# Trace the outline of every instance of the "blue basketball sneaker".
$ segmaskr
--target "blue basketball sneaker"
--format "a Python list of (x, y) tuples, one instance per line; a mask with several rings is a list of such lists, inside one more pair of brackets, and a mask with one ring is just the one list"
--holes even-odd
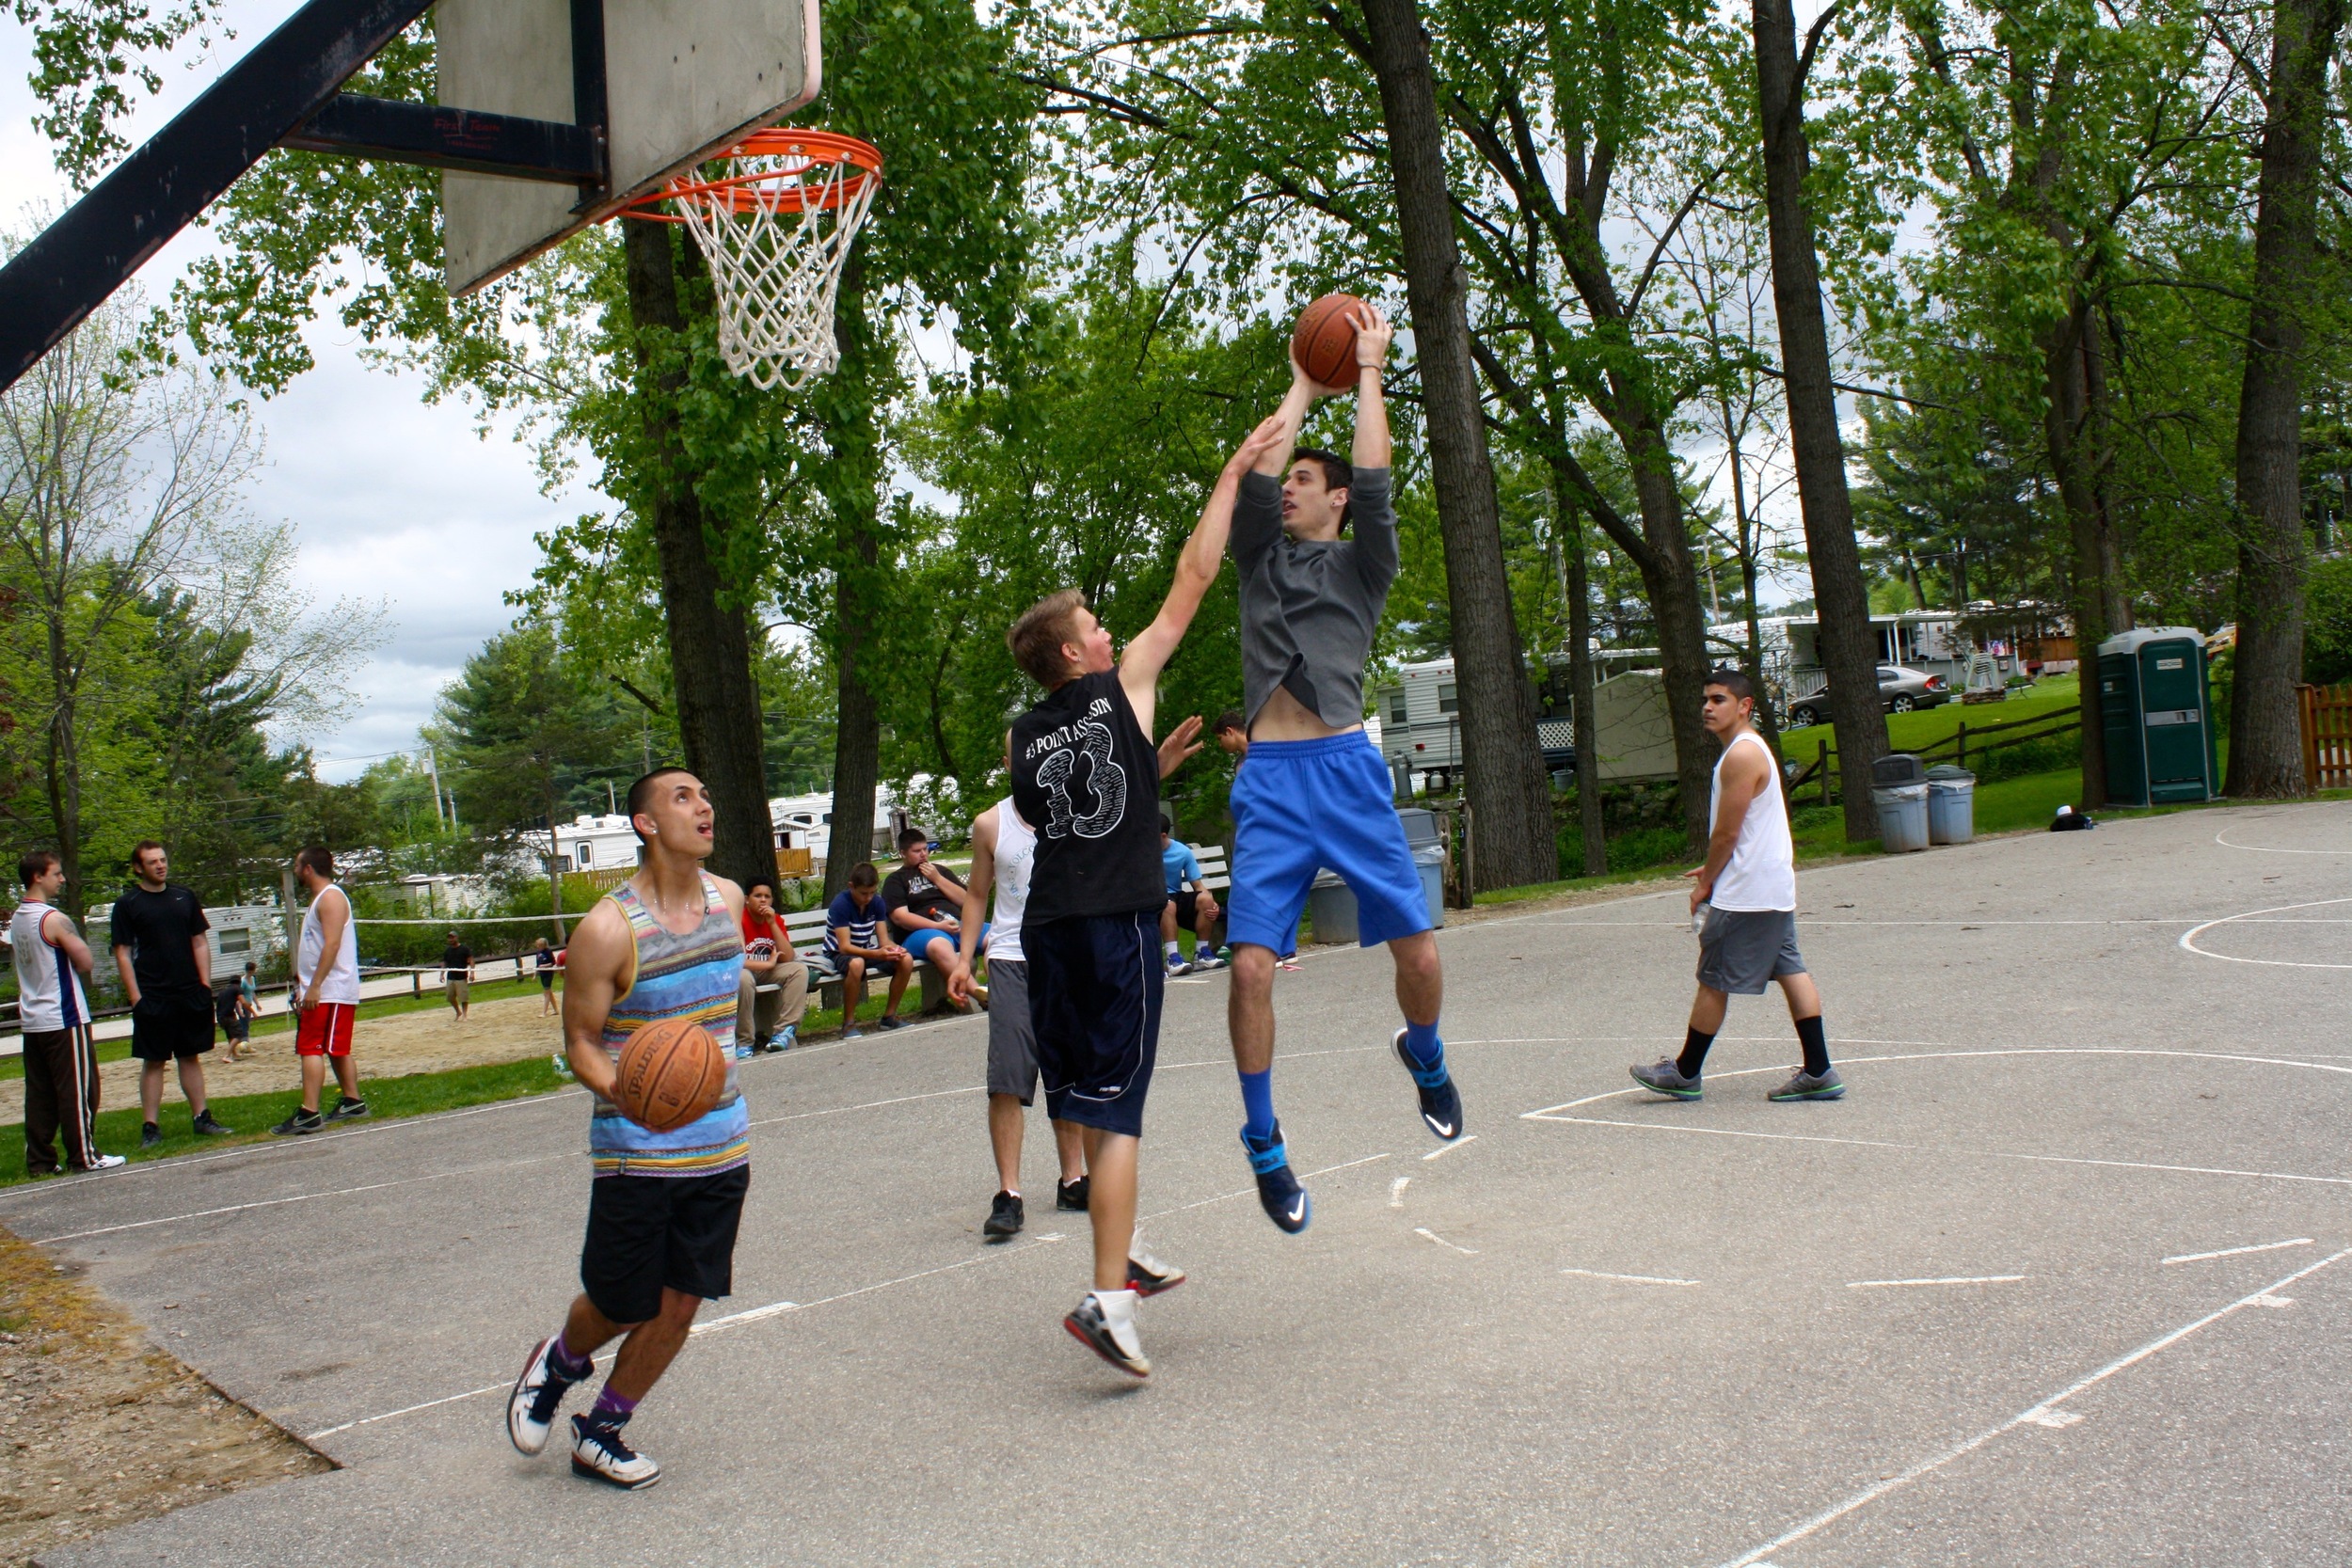
[(1303, 1231), (1311, 1222), (1311, 1198), (1290, 1168), (1286, 1147), (1278, 1122), (1270, 1138), (1262, 1141), (1252, 1139), (1245, 1128), (1240, 1136), (1255, 1177), (1262, 1204), (1269, 1218), (1283, 1231), (1294, 1234)]
[(1392, 1048), (1398, 1059), (1409, 1073), (1417, 1086), (1420, 1114), (1430, 1132), (1442, 1140), (1452, 1142), (1461, 1136), (1462, 1119), (1459, 1097), (1442, 1058), (1437, 1067), (1424, 1069), (1414, 1059), (1406, 1046), (1406, 1030), (1399, 1028), (1392, 1038)]

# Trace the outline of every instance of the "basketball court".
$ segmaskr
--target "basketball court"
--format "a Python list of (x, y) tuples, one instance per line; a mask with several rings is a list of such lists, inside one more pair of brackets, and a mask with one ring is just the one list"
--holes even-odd
[[(649, 1493), (617, 1495), (506, 1445), (501, 1395), (570, 1292), (587, 1196), (579, 1093), (0, 1194), (0, 1221), (76, 1263), (181, 1356), (346, 1466), (173, 1513), (44, 1559), (55, 1565), (281, 1563), (297, 1541), (353, 1563), (956, 1561), (1518, 1561), (1733, 1565), (2321, 1561), (2352, 1531), (2338, 1450), (2352, 1407), (2352, 1051), (2344, 1035), (2352, 804), (2201, 812), (1831, 867), (1802, 878), (1803, 932), (1851, 1094), (1846, 1103), (1776, 1106), (1761, 1097), (1794, 1050), (1777, 997), (1736, 1003), (1700, 1104), (1651, 1101), (1623, 1070), (1678, 1043), (1693, 946), (1673, 894), (1482, 921), (1446, 931), (1447, 1027), (1474, 1138), (1441, 1149), (1421, 1129), (1392, 1059), (1385, 955), (1318, 949), (1279, 984), (1281, 1106), (1317, 1219), (1287, 1239), (1260, 1214), (1235, 1141), (1220, 974), (1172, 985), (1144, 1170), (1145, 1240), (1192, 1277), (1143, 1310), (1155, 1375), (1134, 1385), (1060, 1331), (1086, 1273), (1084, 1219), (1032, 1202), (1029, 1230), (1007, 1246), (980, 1242), (989, 1192), (977, 1020), (746, 1064), (755, 1170), (736, 1281), (630, 1429), (666, 1471)], [(1028, 1151), (1031, 1190), (1051, 1191), (1041, 1123)]]

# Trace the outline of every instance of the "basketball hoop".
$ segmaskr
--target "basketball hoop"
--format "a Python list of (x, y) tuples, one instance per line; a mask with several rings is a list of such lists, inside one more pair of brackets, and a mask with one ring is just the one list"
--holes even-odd
[[(629, 209), (629, 215), (686, 224), (707, 259), (716, 291), (721, 351), (730, 370), (761, 387), (797, 388), (835, 368), (839, 355), (833, 326), (838, 282), (851, 245), (865, 221), (881, 178), (882, 157), (876, 147), (849, 136), (816, 130), (760, 130)], [(658, 210), (661, 203), (675, 203), (675, 214)]]

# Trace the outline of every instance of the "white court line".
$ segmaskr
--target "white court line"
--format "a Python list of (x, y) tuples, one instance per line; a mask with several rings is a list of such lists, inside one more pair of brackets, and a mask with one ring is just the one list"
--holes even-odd
[(1563, 1125), (1581, 1125), (1773, 1141), (1791, 1141), (1894, 1150), (2053, 1164), (2352, 1186), (2352, 1178), (2195, 1166), (1972, 1148), (1960, 1146), (1932, 1146), (1818, 1135), (1773, 1133), (1656, 1123), (1553, 1116), (1535, 1117)]
[(1403, 1196), (1404, 1190), (1409, 1183), (1410, 1179), (1406, 1177), (1398, 1177), (1391, 1181), (1389, 1206), (1392, 1209), (1400, 1210), (1404, 1207)]
[(1846, 1289), (1857, 1290), (1972, 1285), (2025, 1281), (2028, 1276), (2020, 1274), (1986, 1276), (1957, 1276), (1873, 1280), (1848, 1282)]
[(1565, 1275), (1620, 1282), (1677, 1287), (1695, 1287), (1701, 1284), (1699, 1280), (1613, 1273), (1565, 1266), (1559, 1272)]
[(2342, 971), (2352, 970), (2352, 963), (2329, 963), (2278, 960), (2246, 958), (2208, 951), (2196, 945), (2196, 937), (2217, 927), (2252, 919), (2257, 916), (2296, 910), (2352, 903), (2352, 899), (2340, 897), (2266, 908), (2208, 921), (2184, 933), (2178, 941), (2178, 946), (2190, 953), (2225, 961), (2267, 966)]
[[(2033, 1047), (1950, 1050), (1873, 1056), (1850, 1056), (1839, 1058), (1845, 1066), (1948, 1059), (2042, 1055), (2112, 1054), (2198, 1059), (2298, 1068), (2323, 1072), (2352, 1073), (2352, 1069), (2318, 1061), (2166, 1048), (2139, 1047)], [(1636, 1085), (1520, 1114), (1520, 1119), (1575, 1119), (1557, 1117), (1553, 1114), (1607, 1100), (1652, 1092)], [(1714, 1072), (1712, 1078), (1728, 1078), (1787, 1071), (1785, 1065)], [(1786, 1036), (1720, 1037), (1745, 1040), (1786, 1040)], [(1854, 1040), (1832, 1040), (1837, 1044), (1929, 1043)], [(1601, 1037), (1628, 1038), (1662, 1038), (1667, 1037)]]
[(1426, 1227), (1416, 1227), (1414, 1233), (1437, 1244), (1450, 1249), (1466, 1256), (1478, 1256), (1477, 1250), (1460, 1246), (1438, 1236)]
[(820, 1117), (934, 1099), (985, 1092), (980, 1085), (968, 1085), (956, 1088), (901, 1096), (867, 1102), (756, 1119), (748, 1122), (749, 1128), (758, 1128), (795, 1120)]
[(393, 1187), (515, 1168), (518, 1166), (577, 1157), (573, 1150), (461, 1169), (380, 1181), (343, 1188), (253, 1201), (152, 1219), (119, 1224), (32, 1240), (30, 1244), (42, 1245), (288, 1204), (355, 1195)]
[(2160, 1266), (2172, 1266), (2191, 1262), (2312, 1245), (2316, 1243), (2312, 1238), (2298, 1238), (2273, 1243), (2247, 1245), (2205, 1252), (2162, 1258)]
[[(2214, 842), (2219, 846), (2253, 852), (2319, 855), (2352, 855), (2352, 849), (2312, 849), (2243, 845), (2227, 838), (2230, 826), (2226, 826), (2214, 834)], [(2275, 815), (2294, 815), (2310, 810), (2322, 809), (2333, 802), (2312, 802), (2310, 806), (2296, 808)]]
[(1478, 1134), (1468, 1134), (1446, 1144), (1435, 1150), (1421, 1156), (1424, 1162), (1433, 1161), (1477, 1139)]
[(2348, 1247), (2167, 1334), (2118, 1358), (2044, 1400), (1934, 1457), (1875, 1484), (1777, 1537), (1723, 1564), (1721, 1568), (1757, 1568), (1772, 1553), (1807, 1538), (1892, 1492), (1904, 1488), (2021, 1425), (2044, 1426), (2067, 1413), (2055, 1408), (2109, 1378), (2249, 1307), (2259, 1304), (2273, 1291), (2328, 1267), (2352, 1254)]
[[(755, 1307), (694, 1325), (690, 1333), (700, 1334), (807, 1311), (912, 1282), (970, 1268), (1059, 1243), (1064, 1237), (1055, 1234), (992, 1247), (973, 1257), (803, 1303), (785, 1301)], [(302, 1441), (313, 1442), (357, 1428), (511, 1389), (511, 1379), (335, 1425), (306, 1435)], [(1137, 1217), (1137, 1228), (1144, 1223), (1186, 1211), (1255, 1195), (1255, 1186)], [(1385, 1152), (1304, 1173), (1306, 1177), (1315, 1177), (1390, 1157)]]

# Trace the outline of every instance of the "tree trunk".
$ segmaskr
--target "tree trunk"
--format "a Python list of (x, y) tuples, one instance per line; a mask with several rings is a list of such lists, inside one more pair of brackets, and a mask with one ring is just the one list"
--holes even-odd
[(1467, 279), (1455, 233), (1430, 56), (1413, 0), (1361, 0), (1372, 60), (1380, 89), (1410, 311), (1424, 397), (1425, 426), (1444, 544), (1456, 674), (1460, 689), (1466, 788), (1477, 826), (1476, 891), (1553, 879), (1559, 861), (1534, 706), (1513, 610), (1482, 404), (1469, 340)]
[(2046, 350), (2045, 440), (2071, 532), (2070, 606), (2074, 625), (2078, 674), (2082, 805), (2088, 809), (2106, 804), (2107, 778), (2097, 645), (2116, 632), (2130, 628), (2130, 611), (2122, 594), (2112, 527), (2098, 485), (2095, 437), (2099, 414), (2096, 395), (2105, 383), (2096, 373), (2098, 351), (2090, 304), (2078, 301), (2068, 319), (2054, 331)]
[(1702, 714), (1705, 676), (1714, 664), (1706, 644), (1706, 626), (1686, 515), (1677, 482), (1671, 447), (1655, 417), (1645, 414), (1638, 425), (1618, 431), (1629, 460), (1641, 514), (1642, 536), (1649, 548), (1636, 558), (1657, 626), (1664, 690), (1677, 760), (1677, 795), (1691, 853), (1703, 856), (1708, 836), (1711, 771), (1717, 749), (1705, 728)]
[(1849, 842), (1875, 841), (1880, 832), (1868, 787), (1871, 764), (1890, 747), (1876, 676), (1877, 652), (1853, 524), (1820, 292), (1815, 231), (1804, 186), (1810, 164), (1794, 15), (1789, 0), (1754, 0), (1753, 16), (1772, 277), (1792, 451), (1815, 598), (1820, 645), (1844, 784), (1845, 827)]
[(678, 298), (671, 224), (626, 223), (627, 282), (643, 379), (637, 392), (652, 459), (643, 482), (660, 563), (667, 636), (685, 766), (706, 784), (714, 806), (716, 845), (709, 868), (739, 882), (756, 873), (775, 874), (764, 773), (761, 709), (752, 666), (749, 631), (740, 607), (722, 606), (720, 579), (708, 549), (703, 508), (682, 449), (675, 401), (686, 381), (683, 316)]
[(1555, 469), (1553, 485), (1555, 514), (1565, 568), (1572, 709), (1572, 732), (1579, 808), (1582, 876), (1598, 876), (1606, 872), (1606, 834), (1593, 701), (1589, 567), (1581, 511)]
[(2227, 795), (2290, 798), (2306, 792), (2296, 695), (2303, 663), (2305, 577), (2310, 554), (2299, 476), (2305, 322), (2317, 244), (2318, 184), (2328, 102), (2327, 75), (2337, 35), (2345, 24), (2344, 0), (2277, 0), (2256, 219), (2251, 309), (2237, 426), (2236, 493), (2239, 511), (2237, 641), (2233, 665)]
[(870, 857), (875, 800), (880, 779), (881, 714), (867, 674), (882, 658), (877, 629), (890, 611), (882, 577), (878, 515), (882, 474), (880, 433), (875, 413), (876, 336), (867, 316), (861, 258), (853, 253), (845, 264), (834, 325), (840, 365), (811, 395), (823, 425), (830, 459), (821, 481), (835, 531), (834, 657), (836, 678), (836, 717), (832, 834), (827, 858), (824, 891), (829, 898), (847, 888), (850, 869)]

